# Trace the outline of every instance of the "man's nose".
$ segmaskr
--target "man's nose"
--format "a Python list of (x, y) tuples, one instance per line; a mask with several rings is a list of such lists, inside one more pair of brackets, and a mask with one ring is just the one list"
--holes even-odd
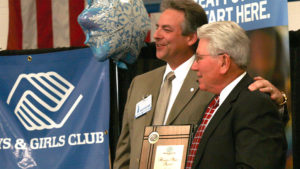
[(191, 70), (197, 71), (197, 61), (195, 60), (192, 65), (191, 68)]
[(153, 36), (155, 38), (153, 39), (157, 39), (156, 40), (161, 38), (161, 34), (159, 29), (156, 29)]

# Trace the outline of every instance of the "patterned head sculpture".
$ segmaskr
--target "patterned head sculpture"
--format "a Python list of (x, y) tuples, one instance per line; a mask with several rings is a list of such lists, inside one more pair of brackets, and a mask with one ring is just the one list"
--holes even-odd
[(95, 56), (100, 62), (110, 58), (118, 62), (121, 61), (128, 63), (133, 63), (136, 59), (141, 49), (144, 44), (144, 40), (150, 27), (150, 20), (142, 0), (88, 0), (88, 5), (78, 17), (78, 21), (85, 33), (86, 37), (85, 43), (90, 46)]

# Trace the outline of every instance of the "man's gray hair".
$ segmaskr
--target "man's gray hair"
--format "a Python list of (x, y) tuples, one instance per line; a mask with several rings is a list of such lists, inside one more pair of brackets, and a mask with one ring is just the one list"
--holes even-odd
[(198, 37), (201, 41), (202, 38), (209, 40), (208, 48), (209, 54), (213, 56), (218, 55), (224, 53), (228, 54), (239, 67), (246, 70), (250, 55), (249, 53), (250, 51), (250, 41), (244, 29), (242, 29), (239, 25), (234, 22), (230, 21), (221, 21), (219, 22), (215, 22), (204, 25), (198, 28), (197, 33)]

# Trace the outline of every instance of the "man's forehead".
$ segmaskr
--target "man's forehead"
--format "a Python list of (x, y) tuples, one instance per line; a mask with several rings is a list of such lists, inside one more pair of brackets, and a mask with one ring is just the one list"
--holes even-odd
[(203, 54), (208, 51), (208, 48), (207, 47), (209, 42), (208, 39), (202, 38), (203, 39), (199, 39), (198, 47), (197, 48), (196, 53), (200, 55)]
[(155, 25), (158, 27), (166, 28), (170, 28), (174, 27), (174, 25), (165, 23), (160, 24), (158, 23)]
[(156, 25), (156, 26), (167, 27), (172, 27), (181, 26), (184, 20), (184, 16), (182, 12), (182, 14), (180, 13), (176, 13), (181, 11), (173, 10), (165, 10), (160, 16), (160, 17)]

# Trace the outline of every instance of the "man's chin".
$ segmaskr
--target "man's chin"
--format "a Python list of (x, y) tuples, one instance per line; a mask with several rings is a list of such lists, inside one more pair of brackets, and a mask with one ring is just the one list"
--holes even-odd
[(203, 85), (199, 85), (199, 89), (203, 91), (207, 91), (207, 90)]
[(158, 53), (156, 53), (156, 57), (161, 60), (164, 60), (164, 56), (162, 54)]

